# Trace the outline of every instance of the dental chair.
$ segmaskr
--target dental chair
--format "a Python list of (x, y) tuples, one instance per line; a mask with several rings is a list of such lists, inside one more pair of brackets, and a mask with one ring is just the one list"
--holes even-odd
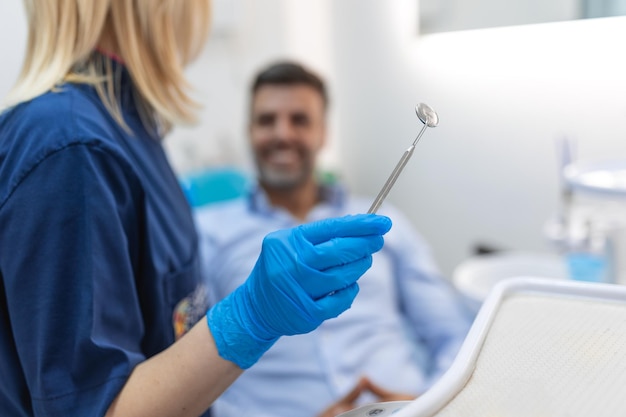
[(250, 186), (251, 180), (247, 174), (237, 168), (225, 166), (208, 168), (182, 176), (179, 180), (182, 189), (191, 206), (195, 208), (218, 202), (234, 199), (243, 196)]
[(400, 407), (385, 407), (385, 403), (374, 404), (344, 413), (346, 417), (381, 417), (392, 414), (396, 417), (608, 417), (626, 415), (626, 286), (533, 278), (511, 278), (497, 284), (483, 304), (465, 342), (452, 366), (433, 387), (415, 400)]

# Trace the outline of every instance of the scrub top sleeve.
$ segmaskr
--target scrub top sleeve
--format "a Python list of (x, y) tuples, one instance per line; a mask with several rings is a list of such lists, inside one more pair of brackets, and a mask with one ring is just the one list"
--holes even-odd
[(140, 347), (144, 330), (134, 278), (133, 258), (137, 249), (137, 229), (142, 227), (141, 210), (141, 187), (130, 166), (119, 156), (96, 145), (77, 144), (69, 146), (46, 157), (25, 177), (0, 209), (0, 270), (4, 279), (13, 338), (16, 344), (19, 361), (29, 388), (35, 416), (85, 415), (100, 416), (104, 414), (136, 364), (144, 359)]

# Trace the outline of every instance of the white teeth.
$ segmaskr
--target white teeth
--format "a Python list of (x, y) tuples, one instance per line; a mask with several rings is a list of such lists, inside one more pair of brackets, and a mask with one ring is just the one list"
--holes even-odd
[(279, 164), (284, 164), (293, 163), (298, 160), (298, 155), (296, 151), (290, 150), (277, 150), (270, 153), (267, 158), (269, 162)]

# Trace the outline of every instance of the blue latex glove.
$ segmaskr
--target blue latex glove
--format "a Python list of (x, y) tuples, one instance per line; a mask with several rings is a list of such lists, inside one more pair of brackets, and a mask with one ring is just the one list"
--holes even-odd
[(387, 217), (371, 214), (366, 214), (325, 220), (271, 233), (264, 238), (261, 253), (253, 270), (246, 282), (207, 312), (208, 322), (220, 356), (235, 363), (244, 369), (253, 365), (280, 336), (307, 333), (318, 327), (324, 320), (335, 317), (349, 308), (358, 292), (357, 281), (372, 264), (372, 254), (383, 248), (383, 234), (391, 228), (391, 221)]

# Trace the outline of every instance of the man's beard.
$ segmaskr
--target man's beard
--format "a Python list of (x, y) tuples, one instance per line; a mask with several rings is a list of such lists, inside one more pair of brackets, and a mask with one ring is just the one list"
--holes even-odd
[(307, 159), (300, 166), (298, 170), (294, 171), (289, 171), (278, 169), (268, 164), (261, 161), (257, 157), (256, 162), (258, 171), (259, 181), (264, 185), (270, 188), (282, 190), (289, 190), (294, 189), (307, 182), (312, 174), (313, 168), (311, 161)]

